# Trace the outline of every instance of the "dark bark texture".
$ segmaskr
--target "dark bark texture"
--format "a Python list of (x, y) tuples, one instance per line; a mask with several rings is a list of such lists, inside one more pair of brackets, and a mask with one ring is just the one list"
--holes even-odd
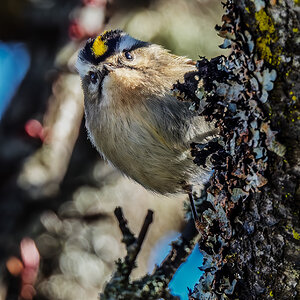
[[(209, 119), (216, 119), (222, 135), (221, 141), (207, 145), (191, 145), (196, 164), (205, 164), (205, 157), (210, 154), (215, 166), (215, 171), (208, 188), (208, 196), (206, 200), (198, 203), (199, 210), (202, 214), (203, 232), (199, 245), (205, 259), (203, 269), (205, 273), (190, 295), (190, 299), (299, 299), (300, 291), (299, 279), (300, 275), (299, 182), (299, 138), (300, 128), (299, 105), (300, 90), (299, 73), (300, 62), (299, 51), (299, 1), (278, 1), (228, 1), (225, 5), (226, 13), (223, 17), (223, 26), (216, 28), (225, 39), (222, 48), (232, 47), (232, 54), (228, 57), (219, 57), (208, 61), (204, 59), (198, 62), (199, 71), (195, 78), (200, 80), (187, 78), (185, 84), (176, 86), (177, 92), (183, 92), (182, 96), (194, 99), (195, 107), (201, 107), (201, 103), (205, 100), (201, 113)], [(187, 90), (195, 96), (188, 95)]]

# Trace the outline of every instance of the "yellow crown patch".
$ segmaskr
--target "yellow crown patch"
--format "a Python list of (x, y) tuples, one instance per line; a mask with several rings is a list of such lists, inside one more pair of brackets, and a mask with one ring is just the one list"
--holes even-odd
[(91, 49), (92, 49), (92, 51), (96, 57), (103, 56), (101, 55), (105, 54), (108, 49), (107, 45), (105, 43), (102, 39), (102, 34), (95, 39), (95, 40)]

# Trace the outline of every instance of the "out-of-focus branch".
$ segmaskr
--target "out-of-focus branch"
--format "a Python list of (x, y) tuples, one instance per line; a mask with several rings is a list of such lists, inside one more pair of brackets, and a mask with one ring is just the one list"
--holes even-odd
[(74, 66), (77, 56), (77, 51), (82, 41), (93, 35), (97, 34), (104, 27), (106, 6), (106, 1), (104, 0), (80, 7), (77, 7), (73, 10), (76, 17), (71, 21), (69, 28), (69, 34), (72, 40), (68, 42), (65, 46), (58, 54), (55, 62), (58, 68), (65, 71), (60, 73), (53, 85), (53, 93), (48, 101), (48, 108), (44, 118), (42, 133), (40, 137), (43, 141), (43, 146), (25, 162), (23, 169), (19, 176), (19, 185), (28, 192), (31, 197), (38, 198), (55, 195), (59, 189), (59, 186), (66, 173), (74, 146), (77, 139), (83, 116), (83, 98), (79, 76), (72, 74), (75, 71)]
[(67, 169), (74, 145), (77, 139), (83, 115), (83, 100), (80, 88), (80, 82), (78, 76), (70, 74), (62, 74), (56, 82), (53, 89), (53, 95), (49, 101), (49, 108), (45, 118), (44, 129), (46, 133), (43, 146), (31, 157), (27, 161), (24, 165), (23, 170), (19, 177), (19, 184), (30, 193), (32, 197), (37, 198), (45, 196), (50, 196), (56, 193)]

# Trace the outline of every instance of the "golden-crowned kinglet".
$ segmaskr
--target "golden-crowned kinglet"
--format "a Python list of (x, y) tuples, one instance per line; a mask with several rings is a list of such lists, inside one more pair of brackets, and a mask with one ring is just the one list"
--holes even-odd
[(95, 39), (89, 39), (84, 48), (80, 51), (76, 67), (81, 77), (84, 94), (86, 125), (90, 139), (102, 156), (125, 174), (152, 191), (165, 194), (183, 191), (183, 186), (205, 183), (208, 179), (211, 171), (209, 167), (203, 168), (194, 164), (190, 152), (190, 142), (204, 143), (216, 136), (217, 130), (214, 126), (196, 113), (189, 109), (190, 103), (178, 101), (172, 94), (171, 88), (178, 80), (182, 80), (187, 72), (196, 71), (195, 63), (189, 59), (171, 54), (161, 46), (137, 40), (120, 30), (106, 31)]

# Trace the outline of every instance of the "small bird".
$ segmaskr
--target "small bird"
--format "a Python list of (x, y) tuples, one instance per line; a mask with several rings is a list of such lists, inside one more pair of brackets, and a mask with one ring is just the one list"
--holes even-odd
[(110, 162), (123, 173), (150, 190), (163, 194), (169, 194), (188, 191), (192, 202), (191, 190), (192, 186), (206, 183), (211, 175), (211, 168), (209, 164), (204, 168), (194, 164), (190, 151), (191, 142), (206, 143), (218, 135), (218, 131), (212, 123), (206, 121), (204, 117), (190, 109), (191, 103), (177, 100), (172, 91), (173, 84), (183, 80), (186, 73), (196, 71), (195, 63), (190, 59), (172, 54), (161, 46), (138, 40), (120, 30), (110, 30), (93, 39), (89, 39), (79, 53), (76, 66), (81, 78), (84, 95), (85, 117), (89, 139), (103, 157)]

